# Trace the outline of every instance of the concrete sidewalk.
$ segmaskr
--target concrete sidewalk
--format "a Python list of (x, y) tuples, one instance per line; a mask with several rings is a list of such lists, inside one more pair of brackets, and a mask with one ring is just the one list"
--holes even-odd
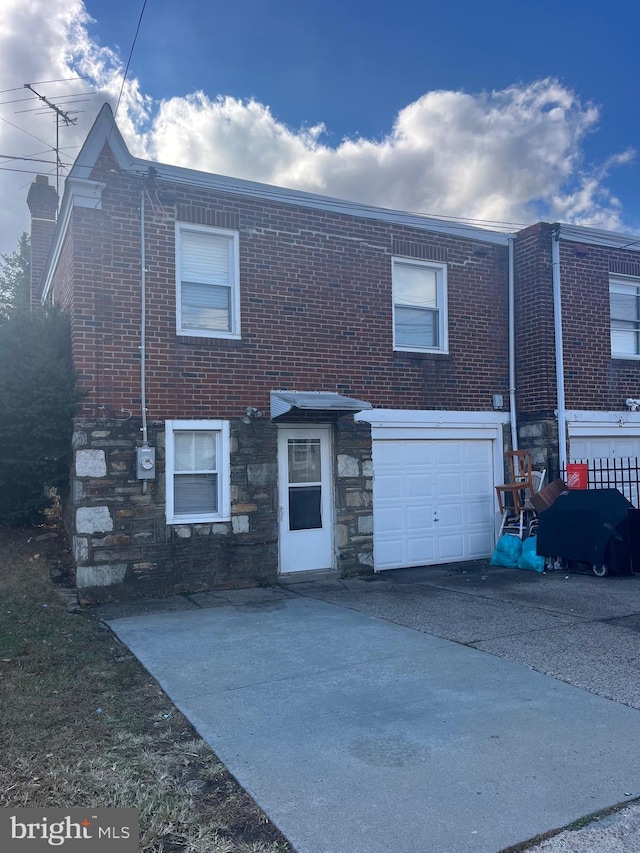
[[(410, 627), (287, 590), (247, 590), (181, 598), (168, 605), (187, 609), (110, 619), (110, 625), (158, 681), (226, 765), (300, 853), (481, 853), (492, 853), (639, 795), (640, 715), (635, 710), (516, 663), (427, 632), (429, 618), (453, 621), (422, 601), (422, 625)], [(549, 607), (524, 607), (513, 615), (513, 601), (491, 608), (470, 591), (441, 590), (463, 599), (471, 614), (479, 602), (484, 606), (468, 629), (473, 635), (488, 623), (492, 638), (535, 634), (580, 627), (586, 618)], [(366, 607), (381, 608), (385, 589), (401, 589), (403, 580), (392, 583), (342, 582), (341, 590), (324, 588), (324, 595), (346, 594)], [(387, 617), (399, 621), (389, 597)], [(415, 607), (406, 594), (405, 609)], [(614, 604), (618, 617), (625, 606)]]

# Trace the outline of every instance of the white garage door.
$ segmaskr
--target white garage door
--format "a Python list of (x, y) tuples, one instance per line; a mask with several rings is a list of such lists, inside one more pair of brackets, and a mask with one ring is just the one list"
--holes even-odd
[(374, 557), (376, 570), (434, 564), (489, 557), (494, 545), (494, 508), (493, 445), (492, 440), (381, 439), (373, 441), (374, 491)]
[(635, 459), (640, 457), (640, 437), (612, 435), (610, 436), (594, 436), (590, 437), (578, 436), (570, 437), (569, 458), (570, 462), (581, 461), (593, 462), (590, 478), (590, 487), (618, 488), (635, 506), (639, 506), (639, 490), (636, 484), (635, 475), (627, 470), (627, 460), (632, 459), (631, 467), (635, 467)]
[(570, 461), (578, 461), (583, 460), (640, 457), (640, 438), (631, 436), (581, 437), (570, 437)]

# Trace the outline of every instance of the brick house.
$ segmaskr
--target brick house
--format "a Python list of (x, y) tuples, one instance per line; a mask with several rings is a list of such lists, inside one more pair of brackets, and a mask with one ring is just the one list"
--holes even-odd
[(640, 457), (640, 417), (635, 401), (640, 395), (640, 240), (631, 236), (571, 225), (540, 223), (517, 233), (515, 255), (518, 426), (521, 446), (530, 447), (538, 464), (556, 473), (570, 461)]
[[(107, 107), (103, 108), (67, 180), (45, 270), (34, 269), (34, 287), (44, 302), (60, 305), (70, 314), (73, 356), (79, 382), (86, 394), (75, 424), (72, 490), (66, 513), (82, 590), (97, 598), (274, 582), (280, 574), (321, 569), (353, 573), (373, 570), (374, 537), (379, 568), (470, 559), (491, 552), (494, 524), (493, 484), (501, 479), (509, 377), (506, 329), (508, 306), (508, 239), (503, 233), (143, 161), (130, 155)], [(42, 212), (35, 202), (48, 192), (40, 185), (30, 207), (36, 220)]]
[[(33, 298), (62, 306), (71, 316), (73, 362), (85, 397), (74, 426), (74, 464), (65, 520), (72, 537), (79, 589), (96, 599), (268, 583), (316, 570), (351, 573), (487, 557), (494, 545), (496, 507), (494, 485), (503, 481), (503, 450), (519, 440), (544, 468), (566, 458), (557, 423), (578, 455), (601, 450), (602, 424), (618, 439), (632, 428), (640, 450), (640, 416), (619, 404), (638, 394), (638, 324), (628, 319), (628, 305), (640, 299), (640, 269), (630, 237), (540, 223), (515, 235), (145, 161), (131, 156), (106, 105), (99, 115), (67, 179), (56, 226), (56, 192), (39, 176), (29, 192), (34, 247)], [(561, 306), (564, 354), (558, 363), (554, 323)], [(624, 325), (610, 333), (609, 289), (616, 322)]]

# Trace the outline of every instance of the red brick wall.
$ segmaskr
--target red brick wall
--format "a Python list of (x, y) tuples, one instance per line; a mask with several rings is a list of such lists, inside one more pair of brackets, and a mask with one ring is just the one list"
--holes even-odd
[[(508, 392), (507, 315), (507, 249), (503, 247), (362, 219), (185, 187), (166, 186), (178, 197), (163, 206), (154, 191), (146, 200), (147, 306), (147, 380), (149, 417), (237, 417), (250, 405), (267, 410), (270, 389), (327, 390), (363, 398), (383, 407), (490, 410), (492, 394)], [(100, 210), (75, 209), (72, 224), (74, 254), (72, 316), (74, 355), (81, 385), (89, 392), (83, 411), (89, 416), (124, 408), (138, 411), (140, 395), (140, 202), (143, 183), (103, 169), (95, 174), (107, 183)], [(239, 230), (242, 333), (240, 342), (175, 336), (175, 216)], [(449, 354), (394, 353), (392, 346), (391, 265), (395, 239), (395, 252), (445, 262), (448, 270)], [(65, 288), (63, 269), (56, 280), (56, 291)]]
[[(640, 386), (640, 361), (611, 358), (610, 344), (609, 274), (640, 276), (640, 258), (636, 252), (560, 240), (560, 260), (566, 409), (604, 411), (625, 409), (624, 401), (628, 397), (637, 397)], [(551, 254), (551, 225), (539, 223), (519, 233), (516, 243), (516, 283), (517, 385), (518, 408), (523, 421), (540, 416), (550, 416), (557, 407)]]
[(515, 248), (515, 277), (516, 285), (515, 308), (516, 336), (516, 391), (518, 411), (526, 419), (534, 415), (550, 415), (557, 407), (555, 364), (555, 346), (551, 257), (551, 227), (544, 223), (539, 223), (518, 233)]
[(640, 389), (640, 361), (611, 358), (610, 337), (609, 276), (615, 273), (640, 277), (640, 257), (637, 252), (561, 241), (560, 250), (562, 276), (565, 383), (566, 404), (568, 409), (626, 410), (625, 401), (628, 397), (637, 397)]

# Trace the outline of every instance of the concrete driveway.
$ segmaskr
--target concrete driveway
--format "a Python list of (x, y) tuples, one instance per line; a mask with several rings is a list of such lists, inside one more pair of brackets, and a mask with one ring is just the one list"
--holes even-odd
[[(493, 853), (640, 795), (640, 688), (637, 675), (640, 662), (640, 577), (606, 578), (555, 573), (543, 575), (470, 565), (435, 569), (393, 571), (370, 578), (301, 584), (284, 588), (201, 594), (142, 605), (157, 612), (126, 616), (130, 604), (104, 609), (104, 616), (241, 783), (301, 853)], [(584, 847), (583, 850), (640, 850), (633, 810), (626, 814), (626, 835), (636, 846)], [(539, 850), (580, 850), (557, 837)]]

